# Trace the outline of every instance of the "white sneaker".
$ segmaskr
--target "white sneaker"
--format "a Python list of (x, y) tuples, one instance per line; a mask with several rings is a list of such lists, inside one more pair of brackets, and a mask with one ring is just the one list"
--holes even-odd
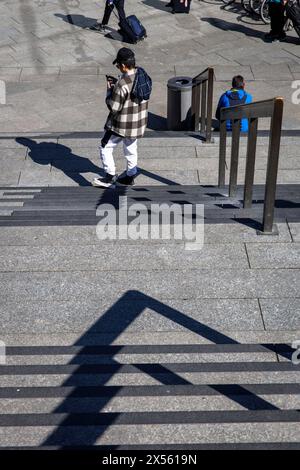
[(116, 187), (115, 183), (117, 179), (117, 175), (114, 175), (106, 174), (106, 176), (101, 178), (96, 178), (92, 181), (92, 185), (95, 187), (111, 188), (115, 188)]

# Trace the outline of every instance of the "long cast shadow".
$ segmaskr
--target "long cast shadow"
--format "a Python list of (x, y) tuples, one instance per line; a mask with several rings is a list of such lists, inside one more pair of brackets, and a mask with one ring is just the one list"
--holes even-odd
[(264, 36), (265, 34), (266, 33), (257, 31), (244, 25), (235, 23), (229, 22), (225, 20), (213, 17), (202, 17), (201, 20), (210, 24), (215, 27), (224, 31), (235, 31), (240, 32), (247, 36), (252, 37), (260, 38), (260, 39), (264, 40)]
[(32, 139), (22, 137), (16, 138), (16, 142), (28, 148), (28, 157), (35, 163), (39, 165), (50, 165), (55, 169), (62, 171), (67, 176), (76, 183), (81, 186), (92, 185), (81, 173), (91, 172), (97, 174), (103, 174), (103, 170), (98, 167), (87, 158), (74, 154), (70, 148), (64, 145), (50, 142), (42, 142), (38, 143)]
[[(111, 308), (109, 308), (99, 319), (74, 345), (80, 349), (80, 354), (88, 353), (88, 349), (92, 349), (94, 354), (102, 354), (106, 347), (108, 352), (108, 362), (94, 366), (81, 365), (81, 359), (78, 366), (71, 376), (64, 382), (63, 387), (72, 387), (72, 391), (52, 413), (65, 413), (55, 431), (43, 442), (43, 446), (68, 447), (94, 445), (111, 425), (120, 423), (123, 413), (117, 412), (101, 414), (101, 410), (106, 407), (111, 399), (118, 396), (126, 396), (125, 388), (131, 388), (131, 396), (139, 396), (140, 386), (125, 387), (118, 385), (110, 386), (115, 373), (129, 372), (140, 371), (164, 385), (179, 386), (192, 385), (189, 381), (169, 369), (168, 364), (132, 364), (128, 366), (119, 363), (114, 357), (116, 353), (126, 352), (126, 346), (113, 346), (114, 341), (139, 317), (144, 310), (148, 308), (167, 319), (216, 344), (238, 344), (238, 342), (208, 326), (165, 304), (138, 291), (127, 291)], [(233, 388), (229, 386), (216, 385), (212, 387), (218, 392), (248, 409), (277, 409), (274, 406), (238, 385)], [(88, 346), (92, 334), (107, 333), (107, 346)], [(152, 386), (141, 386), (146, 396), (154, 396), (151, 390)], [(77, 358), (69, 363), (78, 363)], [(56, 374), (60, 372), (58, 365)], [(168, 395), (172, 395), (171, 388)]]
[(88, 29), (95, 25), (97, 22), (97, 18), (93, 18), (85, 16), (81, 14), (69, 14), (55, 13), (54, 16), (61, 19), (62, 20), (67, 23), (83, 29)]
[[(64, 174), (80, 186), (90, 186), (91, 182), (84, 177), (81, 173), (93, 173), (96, 175), (104, 175), (104, 170), (93, 163), (88, 158), (74, 154), (70, 148), (64, 145), (52, 142), (36, 142), (35, 140), (23, 137), (16, 138), (16, 142), (28, 148), (28, 156), (32, 161), (38, 165), (51, 165), (54, 169), (62, 171)], [(168, 179), (149, 171), (139, 168), (138, 170), (138, 174), (142, 174), (160, 183), (171, 185), (179, 185), (175, 181)]]
[(162, 11), (169, 12), (171, 12), (171, 8), (166, 7), (166, 4), (170, 2), (169, 1), (155, 0), (142, 0), (142, 3), (146, 5)]

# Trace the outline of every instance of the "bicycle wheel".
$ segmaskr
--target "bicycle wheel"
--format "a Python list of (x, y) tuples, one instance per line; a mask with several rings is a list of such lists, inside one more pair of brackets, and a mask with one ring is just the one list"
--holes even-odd
[(263, 0), (263, 1), (260, 8), (260, 16), (262, 20), (265, 24), (270, 24), (270, 20), (268, 4), (268, 0)]
[(260, 0), (250, 0), (250, 7), (253, 13), (260, 15), (258, 14), (260, 14), (260, 10), (262, 1)]
[(247, 13), (251, 13), (252, 11), (250, 4), (250, 0), (241, 0), (241, 3), (244, 9)]
[(235, 2), (235, 0), (222, 0), (222, 1), (225, 5), (229, 5)]

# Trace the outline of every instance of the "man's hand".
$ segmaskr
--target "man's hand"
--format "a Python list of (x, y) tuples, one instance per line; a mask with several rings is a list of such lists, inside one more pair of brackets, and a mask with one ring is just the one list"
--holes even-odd
[(106, 76), (107, 82), (107, 90), (111, 90), (114, 86), (117, 80), (118, 79), (113, 78), (115, 77), (110, 76)]

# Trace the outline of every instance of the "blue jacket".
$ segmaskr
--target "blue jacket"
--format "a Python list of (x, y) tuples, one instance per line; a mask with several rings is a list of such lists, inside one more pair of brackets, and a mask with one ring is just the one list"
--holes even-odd
[[(220, 117), (220, 109), (224, 107), (226, 108), (232, 106), (242, 104), (247, 104), (252, 102), (252, 96), (248, 93), (241, 89), (235, 90), (232, 89), (225, 92), (220, 98), (217, 109), (216, 113), (216, 117), (219, 121)], [(248, 132), (248, 119), (242, 119), (241, 124), (241, 132)], [(230, 119), (226, 124), (227, 130), (231, 130), (232, 128)]]

